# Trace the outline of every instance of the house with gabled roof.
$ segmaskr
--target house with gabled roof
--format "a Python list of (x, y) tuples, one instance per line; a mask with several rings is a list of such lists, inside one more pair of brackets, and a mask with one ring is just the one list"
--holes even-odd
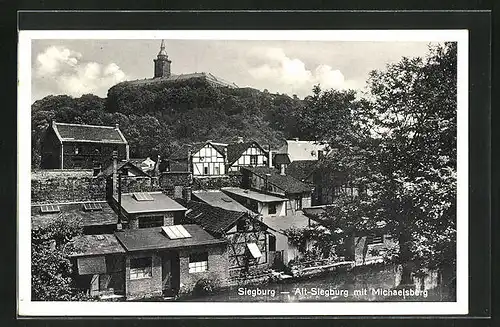
[(210, 141), (200, 143), (188, 144), (182, 146), (170, 156), (167, 170), (171, 172), (182, 171), (182, 172), (187, 171), (192, 172), (193, 176), (220, 176), (226, 174), (226, 160), (227, 156), (226, 149), (227, 144), (218, 143)]
[(227, 172), (235, 172), (239, 171), (241, 167), (259, 167), (263, 166), (265, 167), (269, 166), (270, 162), (269, 157), (269, 151), (265, 150), (261, 145), (254, 141), (243, 142), (241, 138), (236, 143), (232, 143), (227, 145)]
[(295, 178), (277, 170), (277, 169), (269, 167), (242, 167), (241, 171), (243, 174), (243, 180), (242, 184), (243, 188), (256, 190), (265, 193), (286, 198), (286, 202), (285, 215), (292, 215), (299, 211), (301, 211), (303, 207), (307, 207), (311, 206), (311, 198), (313, 187), (300, 181)]
[(185, 219), (185, 223), (193, 223), (198, 225), (215, 237), (227, 239), (228, 243), (228, 249), (229, 269), (232, 271), (240, 270), (244, 271), (253, 270), (267, 269), (273, 262), (275, 247), (270, 241), (272, 236), (268, 232), (268, 227), (258, 219), (256, 214), (251, 213), (247, 211), (234, 211), (212, 206), (203, 202), (193, 201), (194, 200), (186, 201), (182, 199), (177, 199), (177, 201), (187, 208)]
[(101, 167), (106, 160), (112, 156), (113, 151), (117, 151), (119, 160), (129, 160), (129, 146), (127, 141), (118, 126), (101, 126), (63, 123), (52, 121), (51, 125), (47, 129), (41, 143), (41, 167), (44, 169), (91, 169), (97, 166)]
[(117, 231), (111, 234), (91, 235), (84, 235), (75, 237), (68, 246), (65, 253), (70, 257), (75, 267), (75, 279), (77, 287), (89, 290), (90, 295), (107, 298), (114, 297), (124, 297), (128, 299), (169, 296), (192, 291), (199, 280), (207, 278), (216, 279), (223, 285), (229, 278), (226, 240), (214, 237), (197, 225), (185, 224), (137, 229), (129, 229)]

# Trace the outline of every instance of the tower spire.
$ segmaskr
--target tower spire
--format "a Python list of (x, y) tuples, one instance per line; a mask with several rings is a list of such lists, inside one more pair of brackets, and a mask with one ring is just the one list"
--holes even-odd
[(165, 43), (163, 39), (162, 39), (160, 47), (160, 51), (159, 51), (158, 55), (159, 59), (161, 57), (168, 57), (165, 49)]
[(154, 59), (154, 78), (165, 77), (167, 78), (171, 76), (171, 72), (170, 68), (171, 62), (168, 58), (168, 56), (165, 47), (165, 41), (162, 39), (160, 47), (160, 50), (157, 56), (157, 59)]

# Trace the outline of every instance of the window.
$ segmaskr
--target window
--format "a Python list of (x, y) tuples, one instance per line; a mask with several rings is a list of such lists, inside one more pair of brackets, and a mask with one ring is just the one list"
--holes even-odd
[(144, 257), (142, 258), (136, 258), (130, 259), (130, 279), (136, 279), (151, 278), (152, 276), (152, 258), (150, 257)]
[(144, 217), (139, 217), (139, 228), (159, 227), (162, 226), (163, 226), (163, 216), (146, 216)]
[(214, 175), (220, 175), (220, 167), (218, 166), (214, 166)]
[(245, 232), (247, 229), (247, 223), (245, 219), (240, 219), (237, 223), (237, 231), (240, 232)]
[(269, 234), (269, 251), (276, 251), (276, 239), (275, 235)]
[(77, 155), (78, 155), (80, 151), (79, 147), (75, 147), (74, 150), (74, 154)]
[(301, 210), (302, 208), (302, 197), (297, 197), (295, 201), (296, 205), (296, 210)]
[(133, 195), (137, 201), (154, 201), (153, 197), (148, 193), (144, 192), (142, 193), (136, 192), (138, 193), (133, 193)]
[(208, 175), (209, 173), (209, 168), (210, 167), (206, 166), (204, 168), (204, 175)]
[(366, 240), (367, 244), (380, 244), (384, 242), (384, 235), (380, 233), (376, 233), (369, 235)]
[(189, 256), (189, 273), (194, 273), (203, 272), (208, 270), (208, 253), (204, 252), (206, 253), (199, 253), (193, 254)]
[(269, 203), (268, 206), (268, 214), (276, 214), (277, 209), (276, 208), (276, 203)]
[(257, 166), (258, 156), (256, 155), (250, 155), (250, 165), (253, 166)]
[(90, 202), (92, 203), (84, 203), (84, 211), (102, 211), (103, 209), (100, 203)]

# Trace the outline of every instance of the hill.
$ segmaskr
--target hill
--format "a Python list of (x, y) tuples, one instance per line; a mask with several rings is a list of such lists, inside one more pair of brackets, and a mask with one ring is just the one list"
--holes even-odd
[(182, 144), (210, 139), (223, 142), (230, 142), (239, 136), (249, 140), (254, 140), (264, 145), (270, 145), (275, 148), (281, 145), (285, 138), (297, 137), (296, 118), (303, 107), (303, 101), (286, 95), (274, 94), (249, 88), (235, 88), (215, 87), (204, 80), (195, 78), (183, 81), (136, 84), (128, 82), (119, 83), (108, 90), (107, 98), (102, 98), (89, 94), (76, 98), (63, 95), (59, 96), (48, 96), (32, 104), (32, 143), (33, 149), (32, 164), (33, 168), (38, 167), (40, 160), (40, 141), (51, 120), (72, 123), (104, 125), (119, 125), (130, 145), (131, 157), (161, 156), (166, 158)]

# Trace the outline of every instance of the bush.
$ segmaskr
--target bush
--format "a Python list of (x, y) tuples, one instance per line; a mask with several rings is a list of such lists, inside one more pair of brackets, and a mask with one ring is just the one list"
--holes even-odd
[(220, 281), (216, 278), (203, 278), (199, 280), (198, 280), (193, 290), (193, 294), (198, 295), (205, 295), (214, 293), (220, 286)]

